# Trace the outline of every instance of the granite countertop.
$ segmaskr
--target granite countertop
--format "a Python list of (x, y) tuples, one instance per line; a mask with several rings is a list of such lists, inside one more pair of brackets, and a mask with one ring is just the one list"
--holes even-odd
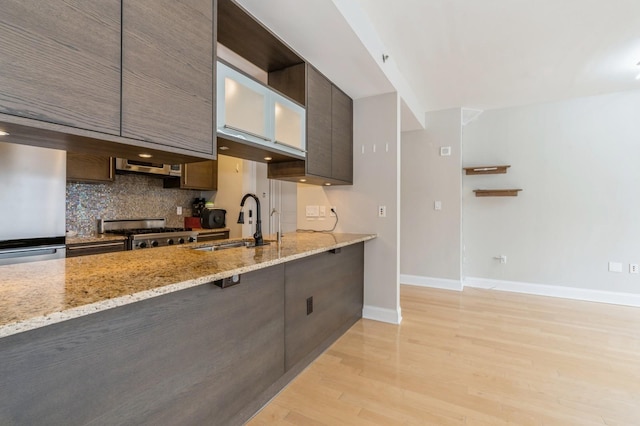
[(252, 271), (341, 247), (373, 239), (375, 235), (367, 234), (291, 233), (283, 235), (282, 245), (274, 242), (269, 245), (255, 248), (240, 247), (211, 252), (194, 250), (190, 248), (211, 245), (217, 242), (197, 243), (142, 250), (128, 251), (12, 265), (0, 266), (0, 337), (3, 337), (153, 297), (235, 275)]

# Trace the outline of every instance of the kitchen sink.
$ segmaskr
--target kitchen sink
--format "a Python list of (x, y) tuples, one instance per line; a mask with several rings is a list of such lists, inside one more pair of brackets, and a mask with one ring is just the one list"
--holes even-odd
[[(255, 247), (253, 239), (249, 240), (245, 240), (215, 243), (209, 245), (196, 247), (191, 248), (194, 250), (203, 251), (218, 251), (233, 248), (244, 247), (251, 248)], [(271, 241), (265, 241), (265, 245), (269, 245)]]
[(243, 247), (249, 247), (251, 243), (243, 241), (236, 241), (232, 242), (222, 243), (208, 245), (204, 246), (196, 247), (192, 248), (195, 250), (202, 251), (218, 251), (232, 248)]

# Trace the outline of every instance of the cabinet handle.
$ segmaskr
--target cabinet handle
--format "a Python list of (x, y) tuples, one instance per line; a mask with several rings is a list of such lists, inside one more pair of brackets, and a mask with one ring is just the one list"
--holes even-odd
[(286, 143), (276, 140), (273, 143), (285, 146), (299, 151), (304, 153), (308, 152), (306, 150), (296, 146)]
[(251, 136), (259, 138), (264, 140), (268, 142), (272, 142), (273, 141), (269, 138), (265, 136), (247, 131), (236, 127), (225, 124), (223, 127), (227, 129), (245, 134)]
[(109, 160), (109, 180), (114, 180), (114, 175), (113, 177), (114, 169), (114, 160), (115, 159), (111, 158)]
[(82, 249), (99, 248), (103, 248), (115, 246), (124, 246), (124, 239), (123, 241), (110, 243), (104, 243), (92, 244), (76, 246), (70, 246), (72, 245), (67, 246), (67, 250), (77, 250)]
[(182, 174), (184, 178), (184, 185), (188, 185), (188, 168), (187, 164), (184, 164), (183, 171), (182, 169)]

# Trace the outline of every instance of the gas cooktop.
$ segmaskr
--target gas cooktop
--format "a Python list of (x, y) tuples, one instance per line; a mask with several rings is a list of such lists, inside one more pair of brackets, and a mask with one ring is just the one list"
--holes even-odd
[(104, 220), (100, 219), (98, 224), (99, 232), (104, 233), (108, 233), (127, 236), (128, 240), (127, 246), (129, 250), (167, 246), (197, 241), (197, 232), (193, 232), (184, 228), (173, 228), (165, 226), (167, 220), (163, 219), (134, 219)]

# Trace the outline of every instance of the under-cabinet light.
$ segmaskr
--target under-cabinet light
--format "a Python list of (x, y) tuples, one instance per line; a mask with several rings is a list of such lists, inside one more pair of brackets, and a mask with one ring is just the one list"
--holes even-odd
[(304, 179), (300, 179), (299, 181), (304, 183), (305, 182), (308, 180)]
[(220, 145), (219, 150), (224, 151), (228, 150), (230, 148), (226, 146), (221, 146)]
[(8, 132), (0, 130), (0, 136), (6, 136), (11, 135)]
[(149, 159), (147, 158), (152, 158), (152, 154), (144, 153), (142, 153), (137, 155), (141, 158), (142, 158)]
[(264, 157), (264, 160), (269, 161), (273, 160), (272, 159), (272, 157)]

